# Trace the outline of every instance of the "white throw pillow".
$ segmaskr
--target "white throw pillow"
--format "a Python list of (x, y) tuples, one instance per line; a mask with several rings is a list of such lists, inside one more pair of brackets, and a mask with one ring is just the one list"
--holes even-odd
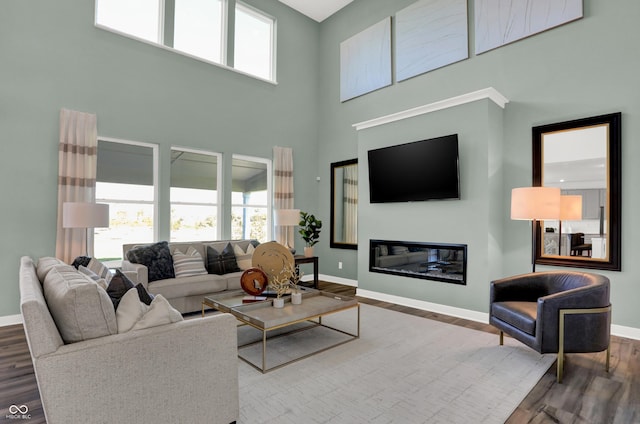
[(122, 333), (130, 331), (158, 326), (175, 322), (182, 321), (183, 318), (179, 311), (173, 308), (166, 299), (161, 295), (156, 295), (150, 305), (148, 306), (139, 300), (137, 289), (133, 288), (127, 291), (120, 301), (116, 314), (118, 333)]
[(236, 261), (239, 268), (244, 271), (252, 267), (252, 258), (255, 248), (250, 242), (245, 252), (238, 244), (233, 244), (234, 253), (236, 257)]
[(187, 250), (186, 254), (176, 249), (172, 254), (174, 271), (176, 278), (207, 274), (208, 273), (204, 265), (204, 260), (200, 254), (192, 245)]

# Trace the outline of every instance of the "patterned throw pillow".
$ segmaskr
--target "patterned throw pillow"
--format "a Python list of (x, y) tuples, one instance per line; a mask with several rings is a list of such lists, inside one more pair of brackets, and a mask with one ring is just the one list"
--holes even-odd
[(168, 242), (164, 241), (148, 245), (135, 247), (127, 252), (127, 258), (130, 262), (145, 265), (148, 269), (148, 282), (171, 278), (175, 278), (172, 256), (169, 249)]
[(78, 271), (83, 274), (86, 275), (94, 281), (101, 287), (106, 290), (108, 286), (108, 284), (104, 278), (102, 278), (94, 272), (82, 265), (78, 265)]
[(207, 266), (209, 273), (221, 275), (233, 272), (238, 272), (240, 269), (237, 264), (235, 255), (230, 243), (227, 243), (224, 247), (221, 252), (212, 246), (207, 244)]
[(108, 285), (113, 276), (108, 267), (98, 260), (92, 257), (86, 266), (86, 268), (92, 271), (96, 274), (101, 278), (103, 278)]
[(173, 264), (175, 276), (176, 278), (181, 277), (185, 277), (206, 274), (208, 273), (204, 266), (203, 258), (197, 250), (194, 247), (190, 246), (187, 250), (186, 254), (176, 249), (173, 253)]
[(246, 270), (252, 267), (252, 258), (255, 248), (253, 244), (249, 244), (245, 252), (238, 244), (234, 244), (233, 248), (238, 266), (242, 270)]

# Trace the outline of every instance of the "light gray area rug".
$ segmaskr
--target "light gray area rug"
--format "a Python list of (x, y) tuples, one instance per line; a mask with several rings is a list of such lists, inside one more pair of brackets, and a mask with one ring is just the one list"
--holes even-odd
[[(368, 305), (361, 305), (361, 331), (358, 339), (265, 374), (239, 360), (240, 403), (240, 424), (265, 423), (345, 423), (503, 423), (553, 363), (556, 355), (542, 355), (509, 338), (505, 338), (505, 346), (498, 346), (498, 336)], [(332, 343), (341, 337), (325, 329), (314, 329), (268, 342), (268, 355), (276, 360), (306, 352), (307, 344), (319, 347), (325, 338)], [(356, 311), (351, 310), (325, 317), (322, 322), (352, 332), (356, 330)], [(243, 343), (255, 335), (250, 328), (242, 327), (239, 331), (239, 341)], [(258, 359), (260, 349), (244, 353)]]

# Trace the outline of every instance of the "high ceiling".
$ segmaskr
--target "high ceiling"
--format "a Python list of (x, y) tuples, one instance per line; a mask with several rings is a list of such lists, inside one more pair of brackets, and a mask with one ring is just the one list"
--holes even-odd
[(297, 10), (307, 16), (319, 22), (321, 22), (354, 0), (278, 0), (281, 2)]

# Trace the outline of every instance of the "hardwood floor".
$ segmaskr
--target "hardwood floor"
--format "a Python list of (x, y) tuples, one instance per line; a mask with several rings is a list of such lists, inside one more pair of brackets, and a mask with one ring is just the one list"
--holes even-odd
[[(506, 422), (511, 424), (532, 423), (591, 423), (595, 424), (612, 423), (640, 423), (640, 341), (611, 337), (611, 365), (609, 374), (604, 371), (605, 353), (591, 354), (567, 354), (563, 384), (557, 384), (555, 378), (555, 366), (551, 367)], [(11, 405), (28, 405), (31, 419), (26, 422), (32, 424), (45, 422), (27, 343), (21, 325), (0, 327), (0, 422), (7, 416)], [(498, 343), (498, 331), (489, 325), (365, 298), (359, 298), (360, 302), (413, 315), (496, 334), (496, 343)], [(348, 296), (355, 296), (355, 288), (321, 281), (320, 289)]]

